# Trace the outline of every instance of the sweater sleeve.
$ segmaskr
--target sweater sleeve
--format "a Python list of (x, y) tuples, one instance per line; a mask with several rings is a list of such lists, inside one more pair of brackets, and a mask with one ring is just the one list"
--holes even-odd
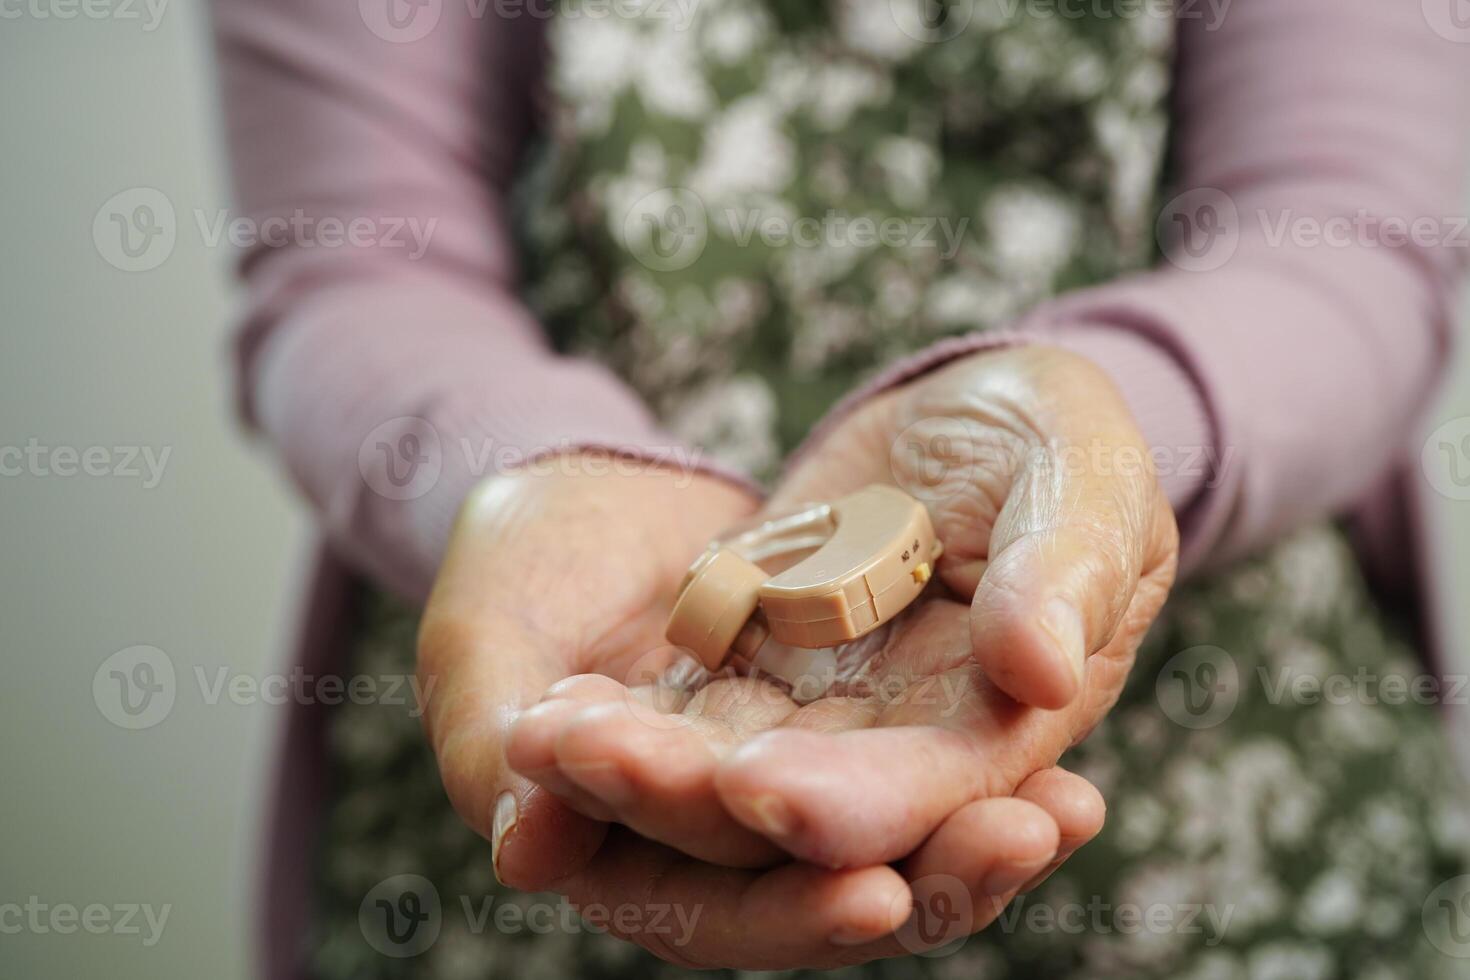
[(216, 0), (214, 12), (227, 132), (241, 216), (261, 231), (241, 259), (248, 311), (237, 336), (238, 389), (245, 416), (277, 450), (341, 555), (408, 597), (426, 595), (458, 507), (475, 481), (502, 466), (542, 454), (593, 445), (646, 457), (687, 459), (631, 391), (599, 364), (555, 355), (514, 291), (516, 272), (505, 225), (505, 194), (530, 122), (530, 101), (542, 59), (541, 19), (488, 16), (472, 4), (320, 3), (297, 0)]
[[(1180, 192), (1159, 218), (1169, 258), (1149, 273), (1059, 298), (1030, 312), (1007, 338), (949, 342), (949, 356), (997, 343), (1048, 342), (1078, 350), (1111, 372), (1156, 451), (1165, 487), (1180, 516), (1185, 569), (1238, 555), (1307, 520), (1340, 511), (1361, 499), (1400, 458), (1445, 362), (1458, 279), (1469, 245), (1462, 196), (1470, 137), (1470, 30), (1456, 31), (1447, 0), (1381, 3), (1368, 0), (1233, 0), (1221, 19), (1180, 16), (1175, 143)], [(900, 364), (887, 377), (904, 378), (915, 373)]]

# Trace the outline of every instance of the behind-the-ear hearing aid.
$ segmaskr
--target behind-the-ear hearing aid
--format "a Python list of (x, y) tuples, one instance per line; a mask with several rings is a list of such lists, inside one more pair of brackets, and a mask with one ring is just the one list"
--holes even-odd
[(814, 504), (716, 540), (690, 567), (665, 631), (670, 643), (687, 648), (710, 670), (718, 670), (733, 654), (751, 661), (769, 637), (792, 646), (814, 649), (831, 647), (858, 639), (895, 617), (921, 593), (942, 550), (926, 509), (917, 500), (892, 487), (873, 485), (827, 504)]

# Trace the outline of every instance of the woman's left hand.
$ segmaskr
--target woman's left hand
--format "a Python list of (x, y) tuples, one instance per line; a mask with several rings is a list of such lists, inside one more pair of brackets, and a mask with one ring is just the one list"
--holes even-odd
[[(913, 626), (968, 634), (968, 656), (942, 676), (971, 671), (962, 710), (938, 697), (951, 716), (912, 710), (881, 726), (819, 739), (808, 732), (775, 730), (750, 741), (723, 763), (716, 782), (727, 808), (746, 826), (771, 826), (762, 816), (777, 807), (794, 833), (772, 835), (792, 855), (831, 864), (889, 860), (916, 845), (956, 807), (970, 800), (1004, 794), (1033, 771), (1051, 764), (1099, 722), (1121, 694), (1138, 646), (1166, 600), (1177, 567), (1178, 533), (1172, 509), (1158, 482), (1148, 447), (1118, 389), (1092, 362), (1062, 349), (1034, 346), (971, 355), (862, 405), (801, 459), (768, 506), (832, 498), (871, 483), (892, 483), (925, 501), (945, 549), (935, 573), (966, 611), (920, 613)], [(1018, 703), (1008, 712), (991, 685)]]

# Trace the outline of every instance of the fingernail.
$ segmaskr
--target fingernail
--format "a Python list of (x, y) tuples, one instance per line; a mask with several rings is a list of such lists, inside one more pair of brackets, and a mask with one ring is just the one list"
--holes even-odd
[(850, 927), (843, 927), (832, 934), (829, 938), (831, 944), (839, 946), (853, 946), (870, 942), (874, 938), (869, 932)]
[(747, 810), (754, 819), (759, 829), (765, 834), (776, 837), (786, 837), (796, 829), (796, 819), (784, 800), (773, 794), (763, 794), (746, 800)]
[(1084, 623), (1078, 610), (1068, 601), (1058, 597), (1050, 600), (1045, 606), (1040, 625), (1050, 636), (1080, 685), (1086, 653)]
[(492, 867), (498, 881), (504, 884), (499, 865), (502, 846), (506, 838), (514, 828), (518, 820), (518, 811), (515, 797), (512, 791), (505, 791), (498, 796), (495, 803), (492, 824)]
[(1019, 889), (1041, 871), (1046, 866), (1005, 864), (991, 871), (981, 882), (981, 886), (986, 894), (995, 897), (1003, 897)]

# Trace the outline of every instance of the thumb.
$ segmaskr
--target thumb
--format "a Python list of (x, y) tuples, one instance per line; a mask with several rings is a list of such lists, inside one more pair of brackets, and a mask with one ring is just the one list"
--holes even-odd
[[(1054, 443), (1036, 448), (1020, 466), (991, 531), (988, 552), (972, 602), (971, 633), (975, 659), (998, 686), (1022, 703), (1053, 710), (1067, 706), (1082, 692), (1086, 658), (1110, 645), (1124, 623), (1148, 622), (1153, 617), (1129, 615), (1144, 577), (1172, 579), (1176, 532), (1173, 516), (1141, 449), (1127, 440), (1112, 444), (1118, 453), (1139, 461), (1135, 467), (1078, 465), (1079, 454), (1067, 453), (1065, 445)], [(1151, 603), (1166, 590), (1148, 589), (1144, 598)]]
[(548, 687), (569, 674), (502, 622), (458, 623), (437, 612), (425, 619), (419, 638), (420, 680), (428, 701), (423, 717), (446, 793), (458, 814), (473, 830), (491, 842), (493, 868), (500, 882), (528, 891), (540, 890), (580, 869), (597, 853), (607, 826), (572, 811), (544, 789), (512, 771), (505, 758), (510, 727), (521, 710), (535, 704)]
[(514, 575), (516, 547), (500, 547), (496, 535), (478, 533), (472, 508), (467, 507), (451, 543), (425, 610), (418, 637), (418, 669), (426, 733), (436, 757), (443, 786), (457, 813), (473, 830), (491, 842), (494, 871), (501, 882), (525, 890), (540, 890), (580, 869), (593, 857), (606, 832), (606, 825), (573, 812), (541, 787), (514, 772), (505, 758), (510, 728), (520, 711), (537, 703), (551, 685), (575, 672), (567, 655), (523, 614), (528, 605), (519, 596), (526, 577)]

